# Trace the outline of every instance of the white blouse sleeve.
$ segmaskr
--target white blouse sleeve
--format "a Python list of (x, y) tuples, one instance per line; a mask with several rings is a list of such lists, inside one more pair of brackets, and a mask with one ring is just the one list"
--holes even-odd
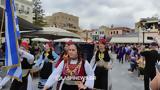
[(96, 62), (95, 63), (96, 52), (95, 52), (90, 62), (91, 67), (93, 68)]
[(21, 49), (19, 49), (19, 53), (22, 58), (26, 58), (29, 63), (32, 64), (34, 63), (34, 56), (31, 54)]
[(55, 68), (51, 75), (49, 77), (45, 85), (45, 87), (50, 87), (56, 82), (57, 82), (62, 72), (64, 64), (64, 61), (63, 61), (57, 66), (59, 67)]
[(10, 76), (5, 76), (1, 82), (0, 83), (0, 87), (2, 87), (6, 85), (11, 78)]
[(93, 88), (94, 84), (94, 72), (91, 66), (87, 60), (85, 62), (85, 67), (84, 65), (85, 69), (87, 75), (85, 85), (86, 86), (89, 88)]
[(41, 62), (42, 64), (43, 58), (42, 60), (43, 54), (43, 52), (41, 56), (40, 54), (40, 56), (36, 62), (35, 66), (40, 66)]

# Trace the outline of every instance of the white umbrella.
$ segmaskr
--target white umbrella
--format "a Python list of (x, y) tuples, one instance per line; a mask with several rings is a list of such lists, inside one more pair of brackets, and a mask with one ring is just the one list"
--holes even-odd
[(48, 34), (56, 35), (59, 36), (72, 37), (76, 38), (80, 38), (81, 37), (77, 34), (66, 30), (60, 28), (50, 27), (43, 27), (43, 30), (39, 31), (39, 33)]
[(29, 36), (43, 38), (55, 40), (55, 39), (68, 38), (79, 38), (81, 37), (77, 34), (63, 29), (52, 27), (44, 27), (43, 30), (41, 30), (33, 32), (23, 33), (25, 34), (23, 35), (28, 37)]
[(50, 42), (50, 40), (43, 38), (33, 38), (32, 41), (36, 41), (43, 42)]
[(82, 39), (72, 38), (65, 38), (61, 39), (57, 39), (53, 41), (56, 42), (66, 42), (70, 41), (75, 42), (86, 42)]

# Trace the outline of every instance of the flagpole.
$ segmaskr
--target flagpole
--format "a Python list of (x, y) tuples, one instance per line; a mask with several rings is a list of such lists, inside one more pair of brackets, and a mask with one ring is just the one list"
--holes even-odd
[(0, 41), (1, 39), (0, 45), (1, 47), (2, 41), (2, 32), (4, 21), (4, 9), (2, 9), (2, 19), (0, 31)]

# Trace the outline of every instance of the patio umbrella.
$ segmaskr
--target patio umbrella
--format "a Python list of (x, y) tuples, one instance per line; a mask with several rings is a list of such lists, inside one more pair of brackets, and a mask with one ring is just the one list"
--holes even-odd
[(34, 38), (30, 40), (32, 40), (32, 41), (45, 42), (50, 42), (50, 40), (43, 38)]
[(60, 39), (54, 40), (54, 42), (67, 42), (71, 40), (71, 41), (76, 42), (86, 42), (82, 39), (74, 38), (64, 38)]
[(72, 32), (70, 32), (66, 30), (58, 28), (52, 27), (47, 27), (43, 28), (43, 30), (36, 31), (31, 33), (23, 33), (24, 38), (26, 35), (29, 36), (34, 36), (35, 37), (36, 36), (42, 38), (50, 39), (54, 39), (55, 41), (55, 39), (66, 38), (80, 38), (80, 36), (79, 35)]

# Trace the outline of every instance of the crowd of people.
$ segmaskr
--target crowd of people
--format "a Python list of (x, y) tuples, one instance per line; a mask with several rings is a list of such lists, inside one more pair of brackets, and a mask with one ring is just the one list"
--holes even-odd
[[(13, 80), (11, 85), (10, 90), (33, 90), (32, 79), (31, 73), (39, 72), (39, 76), (38, 89), (49, 90), (53, 89), (53, 84), (56, 84), (56, 90), (91, 90), (95, 89), (106, 90), (110, 90), (108, 83), (108, 70), (112, 69), (113, 60), (114, 60), (112, 55), (114, 52), (117, 56), (117, 59), (120, 64), (126, 63), (130, 63), (130, 68), (128, 68), (129, 73), (133, 73), (134, 71), (138, 71), (138, 78), (144, 80), (144, 90), (150, 90), (150, 83), (156, 76), (156, 65), (160, 59), (160, 49), (158, 44), (154, 42), (150, 44), (146, 45), (132, 44), (114, 44), (106, 43), (106, 39), (100, 39), (98, 43), (77, 43), (70, 41), (63, 43), (52, 43), (54, 42), (46, 43), (37, 43), (33, 42), (30, 44), (26, 41), (21, 41), (19, 50), (19, 54), (21, 58), (21, 64), (23, 73), (22, 78), (22, 83), (16, 79), (6, 76), (0, 82), (0, 88), (2, 88), (9, 80)], [(4, 44), (0, 51), (1, 55), (0, 58), (4, 56), (5, 48)]]
[[(144, 89), (146, 90), (150, 90), (150, 81), (152, 81), (154, 79), (156, 75), (156, 64), (160, 65), (159, 60), (160, 62), (160, 49), (158, 43), (154, 42), (153, 43), (146, 45), (118, 45), (114, 47), (115, 53), (117, 54), (117, 58), (119, 61), (119, 62), (123, 64), (124, 61), (130, 63), (130, 68), (128, 69), (129, 73), (133, 73), (134, 71), (138, 71), (138, 79), (144, 80)], [(159, 87), (159, 89), (152, 89), (154, 90), (158, 90), (160, 89), (160, 85), (156, 87)], [(158, 74), (157, 77), (160, 78), (160, 75)], [(160, 83), (156, 83), (157, 85)], [(158, 73), (160, 72), (157, 72), (157, 74)], [(160, 80), (159, 78), (158, 80)]]

